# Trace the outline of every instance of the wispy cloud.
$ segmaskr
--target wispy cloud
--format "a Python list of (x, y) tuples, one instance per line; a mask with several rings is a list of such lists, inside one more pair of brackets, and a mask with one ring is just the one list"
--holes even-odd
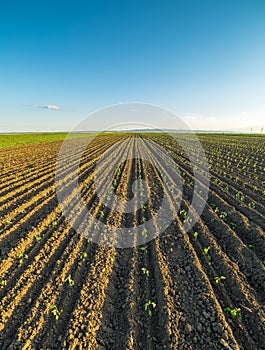
[(62, 110), (62, 108), (58, 106), (54, 105), (45, 105), (41, 106), (38, 106), (39, 108), (51, 110)]

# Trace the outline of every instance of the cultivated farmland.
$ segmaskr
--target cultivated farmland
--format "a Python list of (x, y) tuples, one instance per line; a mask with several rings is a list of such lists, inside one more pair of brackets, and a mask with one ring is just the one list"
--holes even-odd
[[(180, 349), (211, 350), (234, 349), (265, 350), (265, 206), (264, 202), (265, 138), (261, 136), (199, 135), (209, 164), (210, 184), (208, 199), (202, 214), (195, 225), (187, 232), (183, 231), (194, 190), (194, 170), (184, 150), (167, 135), (156, 133), (131, 134), (113, 133), (96, 137), (83, 154), (77, 175), (83, 200), (91, 213), (102, 222), (117, 228), (137, 226), (149, 220), (159, 208), (164, 198), (181, 197), (181, 202), (172, 222), (162, 233), (158, 232), (159, 223), (154, 220), (152, 232), (158, 237), (140, 246), (135, 238), (134, 247), (122, 249), (98, 245), (93, 240), (76, 232), (67, 221), (58, 202), (55, 187), (55, 170), (58, 153), (62, 144), (60, 140), (11, 148), (2, 148), (0, 154), (0, 349), (104, 349), (123, 350)], [(122, 208), (113, 212), (98, 199), (93, 180), (96, 165), (102, 154), (118, 144), (115, 155), (118, 160), (127, 151), (128, 161), (120, 162), (112, 181), (114, 193), (124, 202), (134, 197), (132, 186), (136, 179), (143, 179), (151, 190), (149, 198), (141, 204), (140, 209), (124, 214)], [(170, 184), (170, 173), (165, 169), (166, 177), (161, 177), (159, 172), (160, 160), (159, 146), (165, 149), (177, 165), (183, 186), (182, 197)], [(75, 194), (70, 193), (67, 200), (76, 216), (78, 205)], [(196, 166), (201, 175), (201, 186), (204, 187), (205, 170), (198, 159)], [(104, 232), (97, 232), (97, 227), (83, 226), (84, 233), (92, 231), (104, 238)], [(106, 163), (99, 181), (104, 185), (110, 164)], [(71, 153), (71, 140), (69, 140), (69, 164), (74, 163), (75, 155)], [(156, 160), (156, 167), (147, 161), (147, 157)], [(69, 173), (65, 186), (73, 180)], [(130, 158), (136, 148), (138, 157)], [(62, 174), (67, 170), (62, 166), (59, 170)], [(142, 232), (144, 237), (151, 232)], [(144, 161), (141, 154), (146, 154)]]

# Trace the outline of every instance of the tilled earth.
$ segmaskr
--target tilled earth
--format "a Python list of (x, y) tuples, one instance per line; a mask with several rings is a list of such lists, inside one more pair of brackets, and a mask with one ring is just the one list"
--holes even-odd
[[(77, 161), (69, 140), (69, 152), (66, 166), (59, 169), (67, 187), (78, 176), (81, 195), (87, 209), (104, 224), (116, 227), (136, 227), (154, 217), (151, 232), (142, 232), (155, 238), (140, 246), (136, 237), (132, 238), (132, 247), (122, 249), (95, 244), (95, 234), (104, 242), (104, 232), (100, 232), (92, 221), (87, 226), (80, 221), (84, 236), (74, 230), (63, 213), (55, 192), (55, 167), (61, 141), (0, 150), (0, 161), (0, 349), (102, 349), (119, 350), (173, 349), (216, 350), (232, 349), (265, 350), (265, 250), (264, 161), (265, 137), (202, 135), (200, 139), (209, 163), (210, 177), (210, 188), (207, 202), (202, 214), (193, 228), (186, 232), (184, 228), (194, 189), (194, 172), (185, 152), (167, 136), (158, 134), (111, 134), (96, 137), (83, 154), (77, 174), (69, 172)], [(109, 210), (98, 197), (93, 179), (97, 162), (108, 149), (112, 155), (105, 163), (99, 178), (100, 185), (104, 189), (114, 158), (119, 164), (112, 180), (114, 192), (122, 205), (115, 211)], [(163, 160), (158, 145), (166, 149), (178, 167), (183, 186), (181, 196), (178, 188), (170, 188), (171, 173), (165, 169), (165, 177), (160, 177), (159, 170)], [(134, 197), (133, 183), (141, 194), (139, 179), (143, 179), (151, 190), (150, 195), (141, 208), (136, 207), (132, 213), (123, 213), (124, 203)], [(168, 201), (173, 217), (172, 222), (163, 232), (159, 232), (159, 222), (154, 218), (164, 197)], [(83, 216), (78, 210), (78, 200), (75, 193), (70, 193), (66, 199), (75, 220)], [(200, 186), (205, 186), (204, 178), (206, 173), (198, 159), (197, 166), (202, 175)], [(176, 208), (173, 198), (181, 198), (180, 208)], [(156, 166), (152, 165), (152, 159), (156, 159)], [(128, 160), (122, 160), (125, 152)], [(88, 234), (93, 231), (92, 241)], [(139, 157), (133, 159), (134, 151)], [(118, 233), (113, 239), (119, 241)]]

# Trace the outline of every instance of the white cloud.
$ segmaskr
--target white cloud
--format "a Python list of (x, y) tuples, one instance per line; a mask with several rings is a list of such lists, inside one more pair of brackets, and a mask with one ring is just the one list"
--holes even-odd
[(62, 110), (62, 108), (58, 106), (54, 105), (42, 105), (44, 106), (39, 106), (39, 108), (47, 109), (50, 110)]

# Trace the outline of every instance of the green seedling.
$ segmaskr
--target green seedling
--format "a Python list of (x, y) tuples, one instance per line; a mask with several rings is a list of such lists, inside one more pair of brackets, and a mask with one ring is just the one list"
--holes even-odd
[(238, 317), (241, 321), (242, 319), (241, 308), (236, 308), (232, 309), (229, 307), (227, 307), (223, 310), (230, 312), (231, 316), (234, 318)]
[(94, 229), (97, 230), (99, 229), (99, 224), (96, 222), (94, 225)]
[(57, 219), (56, 215), (53, 215), (52, 220), (52, 224), (51, 222), (52, 227), (56, 227), (57, 225)]
[(225, 276), (221, 276), (219, 277), (215, 277), (214, 280), (215, 278), (215, 283), (217, 284), (221, 283), (219, 284), (222, 284), (222, 281), (226, 280), (226, 277)]
[(146, 268), (142, 267), (144, 268), (141, 268), (141, 269), (143, 273), (144, 274), (149, 277), (150, 273), (150, 271)]
[(208, 254), (210, 249), (210, 246), (206, 247), (205, 246), (203, 250), (206, 255), (208, 260), (210, 261), (211, 260), (211, 256)]
[(72, 287), (74, 284), (74, 279), (73, 281), (70, 274), (66, 279), (65, 278), (63, 282), (67, 282), (68, 280), (69, 285)]
[(225, 212), (221, 212), (220, 214), (220, 218), (224, 220), (225, 219), (227, 218), (228, 214)]
[(245, 198), (243, 194), (239, 192), (236, 194), (236, 198), (240, 200), (240, 201), (244, 201)]
[(80, 258), (83, 262), (87, 257), (87, 253), (85, 252), (81, 253), (80, 254)]
[(185, 211), (184, 209), (180, 211), (180, 215), (182, 215), (185, 220), (187, 216), (187, 214), (186, 209)]
[(208, 253), (210, 249), (210, 246), (206, 247), (205, 246), (203, 250), (205, 254), (209, 254)]
[(28, 255), (23, 252), (21, 252), (18, 256), (20, 266), (21, 265), (22, 265), (24, 260), (28, 258)]
[(2, 287), (6, 286), (7, 283), (5, 279), (4, 281), (4, 279), (0, 278), (0, 287)]
[(146, 218), (144, 217), (141, 218), (141, 223), (145, 223), (146, 222)]
[(140, 197), (143, 197), (144, 195), (144, 191), (140, 190)]
[(249, 203), (248, 202), (248, 207), (253, 208), (254, 210), (255, 206), (255, 203), (253, 202)]
[(147, 237), (147, 232), (148, 232), (146, 228), (144, 228), (141, 234), (142, 234), (143, 237)]
[(100, 218), (104, 218), (105, 214), (104, 215), (104, 211), (100, 211)]
[(141, 251), (146, 253), (147, 255), (147, 250), (148, 246), (144, 246), (140, 248)]
[(92, 239), (90, 238), (87, 239), (88, 244), (92, 244)]
[(196, 240), (199, 234), (197, 231), (195, 232), (194, 233), (194, 238), (196, 238)]
[(59, 319), (60, 313), (60, 312), (55, 304), (53, 304), (50, 309), (51, 309), (52, 312), (56, 319), (57, 321)]
[(40, 234), (36, 234), (35, 237), (35, 238), (38, 243), (41, 239), (41, 235)]
[(156, 307), (156, 303), (151, 301), (152, 300), (147, 300), (149, 301), (145, 304), (144, 308), (146, 312), (147, 312), (150, 317), (154, 314), (153, 313), (152, 309), (155, 309)]
[(192, 220), (190, 217), (188, 217), (184, 220), (184, 224), (186, 222), (190, 222), (191, 224)]

